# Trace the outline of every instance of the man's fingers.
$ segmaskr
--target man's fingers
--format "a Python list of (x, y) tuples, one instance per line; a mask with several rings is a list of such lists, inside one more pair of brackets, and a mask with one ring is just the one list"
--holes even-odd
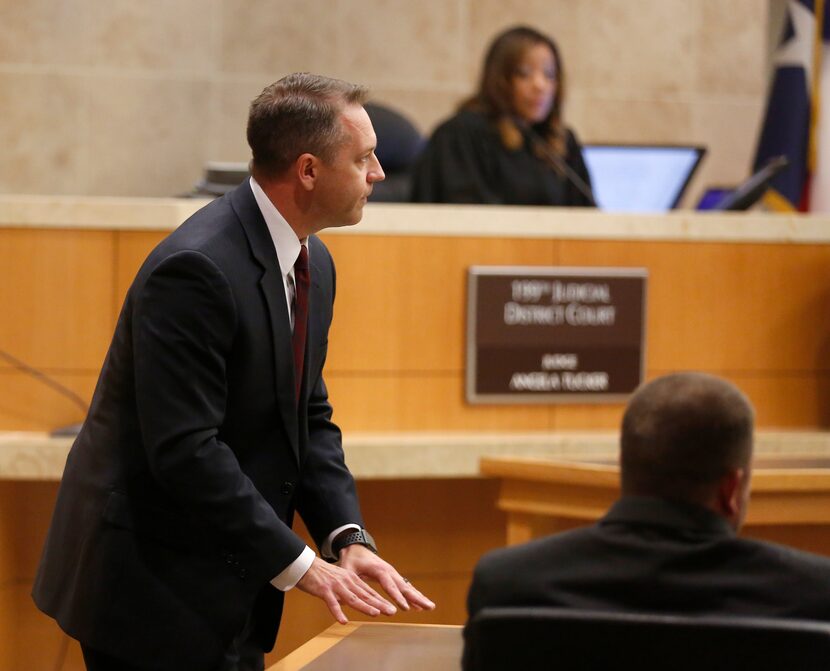
[(323, 599), (336, 621), (341, 624), (347, 624), (348, 620), (343, 611), (338, 600), (333, 593), (323, 598)]
[(359, 578), (353, 571), (327, 564), (316, 558), (312, 565), (298, 583), (297, 587), (323, 600), (337, 621), (344, 624), (348, 621), (342, 609), (341, 604), (349, 606), (360, 612), (374, 617), (381, 613), (392, 614), (396, 611), (394, 606), (379, 595)]
[(353, 593), (360, 597), (363, 601), (377, 608), (379, 611), (389, 615), (395, 614), (397, 610), (392, 603), (387, 600), (358, 576), (354, 576), (354, 581), (350, 586)]
[(357, 611), (374, 617), (380, 614), (392, 615), (397, 612), (395, 605), (366, 583), (363, 578), (370, 578), (378, 581), (383, 589), (397, 606), (404, 610), (432, 610), (436, 605), (396, 572), (391, 565), (366, 551), (361, 561), (359, 550), (348, 566), (329, 565), (316, 558), (306, 574), (297, 584), (299, 588), (323, 599), (336, 620), (342, 624), (348, 621), (341, 606), (347, 605)]
[(408, 602), (411, 606), (419, 610), (432, 610), (435, 608), (435, 604), (418, 590), (407, 580), (404, 579), (403, 585), (401, 585), (401, 591)]
[(410, 584), (408, 580), (400, 575), (392, 565), (360, 545), (355, 545), (344, 548), (341, 552), (340, 566), (351, 569), (363, 579), (371, 579), (377, 581), (389, 597), (403, 610), (431, 610), (435, 609), (435, 604)]
[(404, 610), (408, 610), (413, 607), (416, 610), (434, 610), (435, 604), (425, 596), (411, 584), (409, 580), (398, 575), (396, 571), (390, 574), (382, 574), (378, 576), (378, 580), (386, 593)]
[(402, 610), (410, 611), (410, 604), (408, 600), (402, 592), (402, 588), (405, 588), (409, 583), (399, 576), (397, 582), (393, 576), (386, 574), (379, 576), (379, 581), (384, 590)]
[(348, 622), (341, 605), (346, 605), (357, 611), (373, 617), (375, 617), (381, 613), (381, 609), (377, 607), (369, 601), (347, 588), (341, 586), (340, 589), (333, 589), (322, 597), (333, 616), (339, 623), (344, 624)]
[(423, 610), (435, 610), (435, 603), (433, 602), (418, 590), (410, 585), (407, 586), (404, 592), (410, 604)]
[(366, 583), (352, 571), (343, 571), (342, 579), (333, 585), (334, 596), (337, 601), (365, 614), (375, 617), (381, 613), (392, 615), (396, 612), (396, 608)]
[(381, 610), (367, 600), (350, 591), (340, 597), (341, 602), (358, 611), (374, 617), (380, 614)]

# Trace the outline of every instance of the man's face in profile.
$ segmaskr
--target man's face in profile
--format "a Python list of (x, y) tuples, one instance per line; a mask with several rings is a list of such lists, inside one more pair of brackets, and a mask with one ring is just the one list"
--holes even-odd
[(384, 179), (385, 175), (375, 154), (376, 136), (367, 112), (360, 105), (348, 105), (342, 110), (340, 120), (344, 139), (330, 163), (322, 162), (315, 196), (315, 200), (327, 221), (324, 227), (354, 225), (362, 219), (363, 209), (372, 190), (373, 184)]

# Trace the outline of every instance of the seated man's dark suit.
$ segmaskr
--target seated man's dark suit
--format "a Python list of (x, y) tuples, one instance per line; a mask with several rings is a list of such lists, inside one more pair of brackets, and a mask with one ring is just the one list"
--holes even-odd
[(290, 530), (294, 510), (299, 511), (318, 545), (339, 525), (362, 522), (353, 480), (344, 463), (339, 430), (333, 423), (322, 374), (334, 295), (334, 266), (326, 247), (315, 237), (308, 239), (312, 278), (304, 372), (299, 402), (295, 397), (292, 336), (282, 277), (273, 243), (248, 182), (202, 209), (162, 242), (148, 257), (128, 292), (84, 427), (70, 452), (33, 594), (38, 606), (58, 621), (65, 631), (91, 648), (146, 667), (195, 670), (214, 668), (250, 618), (255, 638), (265, 651), (273, 645), (284, 596), (269, 583), (300, 555), (306, 544)]
[(692, 614), (729, 614), (765, 617), (830, 620), (830, 559), (786, 547), (738, 537), (724, 518), (704, 508), (657, 499), (632, 497), (620, 499), (596, 525), (554, 535), (517, 546), (495, 550), (485, 555), (477, 565), (468, 598), (470, 618), (484, 607), (515, 606), (545, 606), (610, 611)]

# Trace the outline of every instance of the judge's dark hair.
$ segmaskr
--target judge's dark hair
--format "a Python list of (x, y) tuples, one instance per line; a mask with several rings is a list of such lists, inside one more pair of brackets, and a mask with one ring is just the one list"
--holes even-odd
[(326, 162), (331, 162), (344, 137), (339, 114), (344, 106), (352, 104), (363, 105), (369, 95), (365, 88), (344, 81), (306, 73), (296, 73), (287, 76), (270, 85), (251, 103), (247, 128), (247, 139), (253, 155), (251, 166), (252, 173), (275, 177), (287, 170), (302, 153), (311, 153)]
[(710, 500), (720, 479), (733, 469), (748, 468), (751, 456), (754, 411), (747, 397), (730, 382), (707, 374), (690, 372), (673, 374), (658, 378), (637, 390), (630, 400), (623, 417), (621, 441), (621, 470), (622, 490), (625, 495), (651, 496), (701, 504)]
[(556, 72), (556, 87), (552, 106), (547, 118), (534, 126), (534, 130), (546, 140), (555, 153), (563, 157), (566, 152), (565, 130), (561, 118), (565, 87), (563, 65), (559, 50), (553, 39), (534, 29), (526, 26), (517, 26), (504, 31), (495, 38), (487, 50), (477, 92), (461, 105), (461, 109), (469, 109), (484, 114), (498, 126), (502, 141), (509, 148), (517, 148), (523, 140), (516, 123), (513, 107), (513, 81), (522, 60), (528, 50), (540, 44), (548, 47), (553, 54)]

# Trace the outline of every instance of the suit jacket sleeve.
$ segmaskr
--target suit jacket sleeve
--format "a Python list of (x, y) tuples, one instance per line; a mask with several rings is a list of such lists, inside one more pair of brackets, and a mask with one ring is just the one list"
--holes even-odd
[(299, 555), (305, 545), (280, 519), (241, 469), (232, 449), (218, 437), (227, 404), (226, 364), (236, 325), (236, 308), (227, 278), (207, 256), (195, 251), (181, 251), (162, 260), (149, 274), (143, 285), (136, 288), (133, 328), (136, 398), (143, 445), (155, 480), (185, 509), (233, 541), (243, 552), (249, 550), (248, 565), (258, 572), (263, 583), (279, 573)]

